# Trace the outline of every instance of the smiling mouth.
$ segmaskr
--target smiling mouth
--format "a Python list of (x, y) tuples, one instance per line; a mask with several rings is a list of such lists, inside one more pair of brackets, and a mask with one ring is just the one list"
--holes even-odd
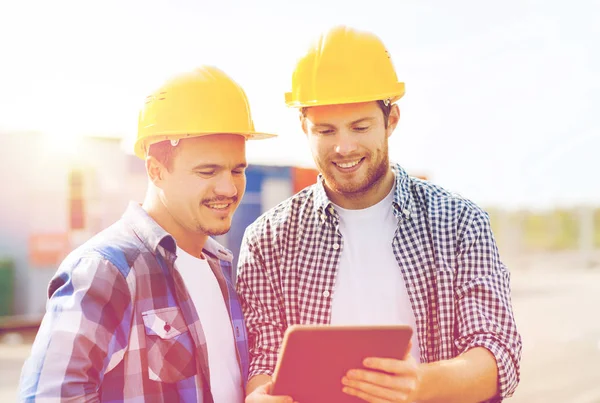
[(234, 199), (219, 199), (207, 200), (202, 203), (206, 207), (215, 211), (225, 211), (227, 210), (237, 202), (237, 198), (232, 198)]
[(340, 168), (345, 169), (349, 169), (353, 168), (363, 161), (364, 159), (364, 157), (362, 158), (351, 161), (343, 162), (333, 162), (333, 164)]
[(234, 203), (221, 203), (219, 204), (206, 204), (206, 206), (212, 209), (217, 210), (224, 210), (226, 209)]

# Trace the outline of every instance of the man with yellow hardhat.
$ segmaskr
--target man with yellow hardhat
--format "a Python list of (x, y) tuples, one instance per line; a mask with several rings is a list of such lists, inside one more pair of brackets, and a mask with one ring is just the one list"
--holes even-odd
[(508, 270), (499, 258), (487, 213), (470, 201), (426, 181), (409, 176), (399, 164), (389, 162), (388, 141), (401, 118), (397, 102), (405, 93), (404, 83), (398, 81), (390, 55), (381, 40), (373, 34), (346, 27), (336, 27), (328, 31), (300, 58), (292, 77), (291, 92), (285, 94), (286, 104), (300, 109), (300, 122), (320, 174), (317, 182), (260, 217), (247, 229), (239, 258), (238, 289), (249, 332), (251, 363), (247, 402), (260, 402), (267, 393), (286, 326), (297, 324), (330, 324), (361, 325), (406, 324), (415, 329), (410, 355), (405, 361), (374, 357), (340, 379), (339, 390), (369, 402), (499, 401), (513, 393), (519, 381), (521, 341), (512, 312)]
[(61, 265), (49, 285), (47, 312), (22, 373), (20, 392), (22, 401), (183, 402), (209, 402), (234, 403), (243, 401), (248, 368), (247, 335), (239, 302), (235, 293), (231, 253), (210, 237), (228, 232), (233, 214), (245, 192), (245, 140), (272, 136), (255, 131), (246, 94), (239, 85), (217, 68), (205, 66), (173, 78), (146, 99), (140, 115), (135, 154), (144, 160), (149, 184), (144, 204), (131, 203), (120, 220), (70, 254)]

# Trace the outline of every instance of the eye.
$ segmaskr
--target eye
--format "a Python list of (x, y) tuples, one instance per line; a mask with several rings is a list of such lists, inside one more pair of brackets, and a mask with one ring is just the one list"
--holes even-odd
[(335, 131), (332, 129), (323, 129), (315, 131), (320, 135), (329, 135), (334, 133)]
[(369, 130), (370, 128), (370, 126), (356, 126), (358, 127), (354, 127), (353, 129), (358, 132), (364, 132)]
[(235, 175), (243, 175), (245, 173), (245, 169), (237, 169), (232, 171), (232, 173)]
[(196, 171), (196, 174), (202, 176), (206, 177), (210, 177), (215, 175), (215, 171), (211, 171), (213, 170), (209, 171)]

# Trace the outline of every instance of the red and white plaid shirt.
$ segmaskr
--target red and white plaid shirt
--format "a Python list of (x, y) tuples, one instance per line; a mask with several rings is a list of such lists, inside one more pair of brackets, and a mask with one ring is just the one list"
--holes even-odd
[[(487, 213), (470, 201), (428, 182), (408, 176), (400, 166), (392, 164), (396, 180), (393, 209), (399, 225), (391, 245), (404, 279), (415, 316), (422, 363), (453, 358), (469, 349), (480, 346), (488, 349), (496, 358), (499, 371), (499, 395), (494, 402), (512, 395), (519, 381), (522, 341), (516, 327), (511, 304), (509, 271), (500, 260)], [(237, 287), (248, 329), (251, 360), (249, 378), (261, 374), (272, 375), (283, 336), (287, 327), (294, 324), (329, 324), (335, 282), (344, 240), (338, 230), (339, 216), (326, 195), (320, 176), (318, 182), (271, 209), (247, 228), (240, 251)]]
[[(119, 221), (95, 236), (70, 254), (63, 262), (49, 284), (47, 311), (21, 374), (19, 402), (104, 402), (117, 403), (162, 402), (206, 403), (213, 402), (206, 339), (200, 318), (181, 276), (176, 268), (176, 243), (173, 237), (155, 222), (140, 205), (132, 202)], [(234, 288), (231, 254), (210, 237), (204, 246), (203, 252), (220, 286), (230, 317), (240, 369), (245, 386), (248, 365), (247, 339), (241, 309)]]

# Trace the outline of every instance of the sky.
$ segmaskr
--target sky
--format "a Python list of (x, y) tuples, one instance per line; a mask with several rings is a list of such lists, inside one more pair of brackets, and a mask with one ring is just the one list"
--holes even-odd
[(284, 106), (284, 93), (289, 90), (295, 61), (320, 32), (340, 23), (373, 32), (385, 42), (401, 81), (405, 82), (406, 94), (399, 102), (402, 120), (390, 140), (391, 159), (403, 165), (411, 174), (426, 175), (435, 183), (482, 204), (513, 208), (544, 208), (585, 204), (600, 205), (599, 160), (600, 130), (600, 1), (515, 0), (501, 1), (391, 1), (311, 0), (292, 2), (277, 0), (233, 1), (151, 0), (53, 1), (0, 0), (0, 132), (31, 130), (49, 133), (67, 142), (74, 136), (101, 135), (122, 137), (124, 150), (130, 152), (143, 99), (167, 77), (203, 64), (216, 65), (240, 83), (248, 94), (257, 130), (279, 133), (278, 139), (248, 142), (248, 160), (253, 163), (314, 166), (306, 141), (298, 123), (297, 111)]

